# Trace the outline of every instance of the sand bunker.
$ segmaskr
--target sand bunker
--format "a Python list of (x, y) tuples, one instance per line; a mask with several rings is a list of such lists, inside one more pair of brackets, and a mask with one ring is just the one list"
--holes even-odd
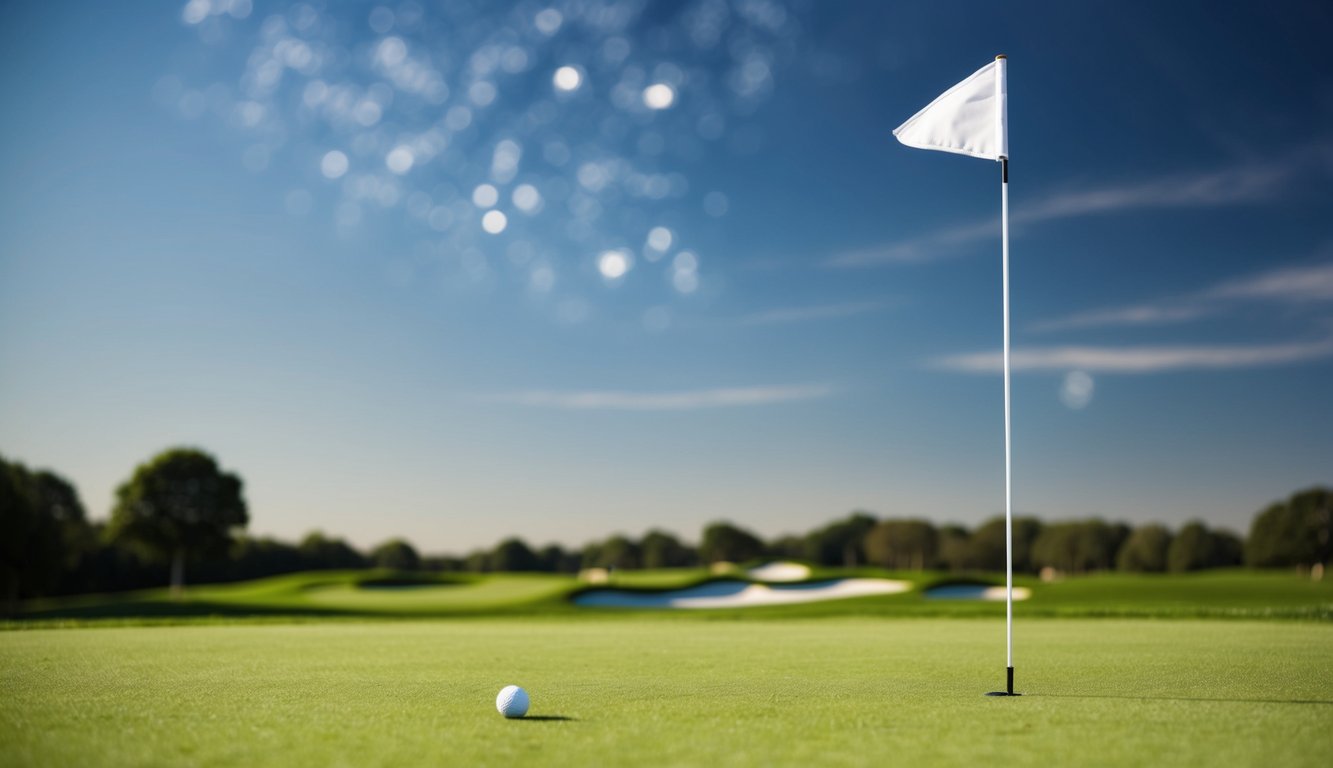
[[(925, 591), (925, 596), (931, 599), (964, 600), (1006, 601), (1006, 587), (1000, 586), (957, 584), (933, 587)], [(1031, 590), (1025, 587), (1014, 587), (1013, 592), (1013, 600), (1018, 601), (1028, 599), (1031, 595)]]
[(909, 582), (875, 578), (850, 578), (809, 583), (770, 585), (728, 580), (707, 583), (684, 589), (661, 592), (643, 592), (615, 589), (590, 590), (574, 597), (574, 604), (585, 607), (689, 609), (731, 608), (772, 605), (782, 605), (901, 593), (912, 589)]
[(748, 570), (747, 574), (753, 579), (766, 582), (793, 582), (802, 581), (809, 578), (812, 570), (807, 566), (799, 563), (782, 561), (768, 563)]

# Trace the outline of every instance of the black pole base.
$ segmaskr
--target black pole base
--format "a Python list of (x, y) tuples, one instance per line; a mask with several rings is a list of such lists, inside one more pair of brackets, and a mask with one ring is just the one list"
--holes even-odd
[(1011, 696), (1021, 696), (1021, 694), (1014, 692), (1014, 667), (1007, 667), (1007, 691), (994, 691), (984, 694), (987, 696), (994, 696), (998, 697)]

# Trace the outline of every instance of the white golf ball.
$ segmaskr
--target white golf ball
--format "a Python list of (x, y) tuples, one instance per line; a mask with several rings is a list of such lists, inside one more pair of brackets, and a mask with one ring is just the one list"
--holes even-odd
[(527, 714), (529, 707), (529, 696), (525, 690), (515, 685), (508, 685), (499, 692), (496, 699), (496, 708), (505, 718), (522, 718)]

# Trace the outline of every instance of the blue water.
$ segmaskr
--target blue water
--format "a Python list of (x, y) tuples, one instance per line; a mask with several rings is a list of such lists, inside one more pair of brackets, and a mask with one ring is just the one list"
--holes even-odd
[(929, 599), (960, 600), (985, 600), (985, 592), (991, 585), (971, 584), (956, 584), (954, 585), (944, 585), (931, 588), (924, 591), (924, 596)]

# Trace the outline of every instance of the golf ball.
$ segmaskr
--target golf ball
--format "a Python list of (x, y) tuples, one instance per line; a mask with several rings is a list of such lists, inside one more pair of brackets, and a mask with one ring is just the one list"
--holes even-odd
[(527, 714), (529, 707), (529, 696), (525, 690), (515, 685), (508, 685), (499, 692), (496, 699), (496, 708), (505, 718), (521, 718)]

